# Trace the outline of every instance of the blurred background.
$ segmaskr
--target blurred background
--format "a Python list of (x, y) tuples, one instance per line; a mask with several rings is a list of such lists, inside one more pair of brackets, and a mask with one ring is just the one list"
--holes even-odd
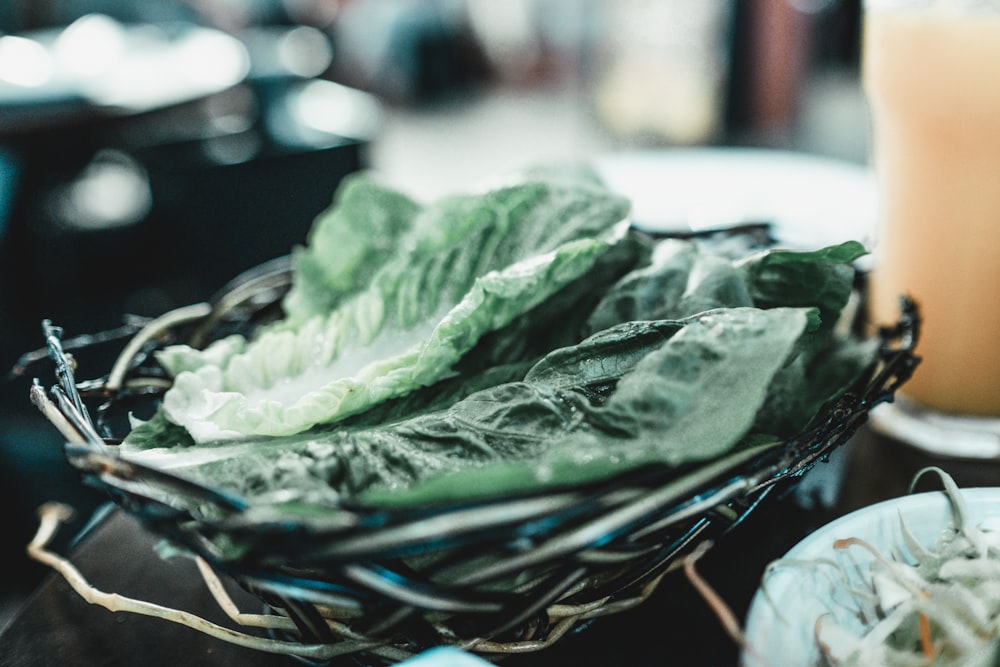
[(42, 346), (40, 321), (50, 317), (71, 336), (112, 330), (124, 323), (207, 298), (236, 274), (302, 243), (315, 215), (328, 205), (341, 177), (359, 169), (376, 169), (391, 183), (420, 199), (429, 199), (534, 162), (589, 157), (618, 151), (686, 147), (761, 147), (801, 151), (866, 164), (869, 122), (858, 82), (859, 0), (145, 0), (4, 0), (0, 5), (0, 363), (6, 376), (0, 392), (0, 486), (6, 561), (19, 564), (0, 573), (0, 620), (44, 573), (23, 556), (39, 504), (56, 499), (78, 507), (77, 527), (103, 499), (85, 489), (63, 458), (60, 439), (27, 399), (32, 376), (50, 384), (52, 369), (44, 363), (17, 370), (18, 359)]

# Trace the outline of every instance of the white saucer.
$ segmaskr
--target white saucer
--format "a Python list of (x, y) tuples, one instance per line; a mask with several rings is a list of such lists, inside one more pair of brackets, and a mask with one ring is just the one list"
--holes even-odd
[(676, 148), (606, 154), (596, 161), (596, 168), (611, 188), (632, 199), (636, 226), (652, 231), (698, 230), (747, 223), (771, 222), (773, 234), (782, 245), (799, 248), (820, 247), (854, 239), (871, 249), (877, 216), (877, 193), (873, 172), (868, 166), (812, 154), (766, 149), (736, 148)]

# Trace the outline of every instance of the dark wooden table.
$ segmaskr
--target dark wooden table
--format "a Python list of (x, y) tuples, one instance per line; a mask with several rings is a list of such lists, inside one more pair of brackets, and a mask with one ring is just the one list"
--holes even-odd
[[(915, 471), (929, 464), (941, 465), (963, 486), (1000, 486), (1000, 466), (939, 460), (863, 429), (856, 437), (811, 471), (795, 493), (768, 501), (716, 546), (699, 562), (699, 570), (741, 619), (746, 612), (764, 566), (821, 524), (866, 504), (905, 494)], [(85, 603), (59, 575), (50, 575), (0, 633), (0, 665), (7, 667), (49, 667), (53, 665), (233, 666), (302, 665), (301, 661), (233, 646), (168, 621), (111, 611)], [(507, 658), (502, 664), (520, 667), (563, 665), (675, 665), (729, 667), (738, 664), (739, 650), (681, 572), (669, 573), (654, 595), (636, 609), (603, 618), (542, 652)], [(70, 554), (72, 562), (100, 589), (183, 609), (231, 627), (205, 588), (191, 561), (182, 557), (163, 562), (151, 551), (156, 539), (143, 531), (132, 518), (116, 510), (98, 524)], [(234, 592), (243, 611), (261, 612), (259, 601)], [(355, 665), (350, 659), (336, 664)]]

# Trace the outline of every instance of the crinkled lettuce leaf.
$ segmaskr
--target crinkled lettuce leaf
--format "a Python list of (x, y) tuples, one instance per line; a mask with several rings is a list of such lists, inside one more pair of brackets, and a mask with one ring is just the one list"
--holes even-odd
[(795, 352), (798, 339), (819, 324), (813, 310), (736, 308), (706, 312), (685, 320), (626, 323), (544, 356), (520, 380), (502, 383), (472, 394), (444, 409), (381, 425), (324, 427), (289, 437), (207, 445), (191, 450), (133, 452), (136, 460), (156, 464), (235, 491), (257, 503), (279, 502), (330, 503), (342, 497), (359, 497), (375, 503), (415, 503), (511, 493), (581, 482), (653, 462), (676, 466), (726, 455), (744, 439), (765, 399), (773, 378)]
[[(176, 377), (161, 406), (168, 421), (184, 427), (196, 443), (261, 435), (287, 435), (348, 417), (453, 375), (455, 366), (484, 336), (505, 326), (589, 272), (611, 248), (623, 242), (628, 232), (629, 201), (587, 181), (524, 182), (481, 194), (451, 196), (419, 210), (397, 242), (397, 252), (374, 271), (368, 286), (344, 297), (330, 312), (318, 312), (299, 322), (280, 321), (250, 341), (236, 335), (217, 342), (203, 352), (182, 347), (165, 350), (158, 359)], [(353, 196), (344, 196), (356, 211), (359, 207)], [(367, 190), (384, 199), (382, 190)]]
[(746, 256), (731, 258), (713, 252), (712, 246), (679, 239), (667, 239), (656, 243), (648, 263), (624, 276), (603, 298), (588, 319), (589, 330), (598, 330), (619, 321), (684, 317), (701, 310), (752, 306), (757, 308), (788, 307), (815, 308), (821, 325), (801, 340), (799, 355), (777, 374), (754, 428), (783, 438), (796, 434), (833, 397), (839, 396), (875, 357), (877, 341), (858, 339), (835, 331), (849, 305), (857, 273), (852, 264), (867, 252), (860, 243), (850, 241), (812, 251), (797, 251), (775, 248), (756, 251)]
[[(736, 308), (711, 311), (690, 318), (659, 346), (629, 363), (606, 400), (596, 403), (587, 400), (584, 392), (541, 382), (566, 376), (537, 374), (523, 383), (498, 387), (495, 391), (473, 397), (499, 410), (502, 419), (519, 423), (524, 412), (535, 415), (526, 428), (507, 428), (520, 450), (494, 459), (488, 466), (466, 466), (449, 474), (436, 474), (402, 487), (375, 485), (362, 497), (369, 503), (394, 505), (428, 503), (507, 494), (590, 482), (653, 463), (675, 467), (722, 458), (746, 441), (776, 373), (795, 355), (799, 339), (819, 323), (812, 310), (797, 308)], [(501, 431), (493, 418), (484, 430), (492, 439)], [(752, 439), (753, 444), (781, 442), (774, 437)], [(523, 446), (526, 431), (534, 435), (533, 446)], [(489, 413), (478, 406), (471, 406), (470, 414)], [(526, 396), (510, 395), (513, 388)], [(675, 323), (660, 322), (660, 326), (672, 327)]]
[(293, 249), (293, 280), (291, 289), (283, 301), (286, 325), (295, 326), (316, 315), (329, 312), (347, 296), (361, 290), (369, 284), (377, 271), (398, 252), (400, 240), (412, 227), (421, 207), (406, 195), (382, 185), (367, 174), (346, 176), (338, 190), (333, 204), (318, 216), (310, 230), (305, 246)]
[[(810, 252), (773, 249), (735, 257), (689, 240), (656, 241), (626, 231), (627, 204), (594, 181), (559, 174), (421, 206), (389, 196), (379, 205), (382, 189), (359, 179), (337, 198), (347, 209), (326, 212), (311, 240), (330, 233), (329, 253), (364, 259), (366, 273), (338, 276), (338, 267), (323, 267), (324, 253), (312, 247), (298, 252), (300, 282), (299, 317), (275, 323), (251, 341), (235, 335), (200, 351), (176, 346), (158, 357), (177, 377), (158, 414), (137, 424), (120, 450), (124, 455), (242, 495), (256, 508), (308, 516), (347, 498), (394, 506), (507, 494), (585, 482), (652, 463), (678, 467), (736, 461), (748, 447), (775, 446), (802, 429), (829, 401), (834, 400), (876, 360), (876, 344), (835, 326), (848, 310), (861, 244), (847, 243)], [(361, 246), (337, 249), (334, 230), (368, 207), (394, 222), (396, 252)]]
[(859, 242), (851, 241), (813, 251), (769, 249), (733, 260), (715, 253), (702, 245), (684, 239), (665, 239), (656, 244), (648, 264), (628, 274), (606, 293), (590, 317), (588, 325), (591, 331), (598, 331), (619, 322), (631, 320), (675, 318), (713, 308), (751, 306), (766, 308), (777, 306), (818, 307), (827, 330), (834, 327), (851, 296), (856, 272), (851, 263), (868, 252)]

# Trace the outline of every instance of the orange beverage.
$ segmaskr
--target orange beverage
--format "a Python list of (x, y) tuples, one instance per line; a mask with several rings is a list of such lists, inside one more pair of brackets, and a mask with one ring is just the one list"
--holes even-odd
[(906, 292), (919, 303), (924, 322), (917, 350), (924, 360), (900, 393), (925, 407), (946, 413), (1000, 416), (1000, 11), (964, 12), (947, 9), (951, 4), (968, 5), (977, 3), (923, 2), (918, 9), (899, 8), (907, 3), (869, 1), (865, 11), (862, 79), (873, 119), (873, 165), (880, 185), (881, 223), (875, 250), (871, 298), (872, 318), (877, 322), (891, 322), (898, 316), (898, 297)]

